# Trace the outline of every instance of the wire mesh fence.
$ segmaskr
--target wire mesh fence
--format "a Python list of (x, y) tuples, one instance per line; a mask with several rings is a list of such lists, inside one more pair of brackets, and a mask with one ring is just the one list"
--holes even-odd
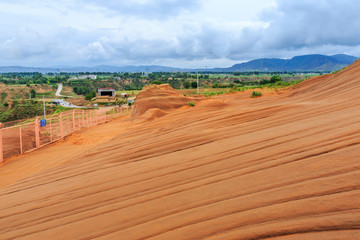
[(36, 149), (63, 138), (73, 132), (82, 128), (90, 127), (95, 125), (100, 124), (130, 113), (131, 109), (128, 107), (115, 107), (110, 109), (88, 110), (80, 110), (78, 109), (65, 112), (47, 118), (46, 120), (37, 118), (33, 119), (26, 119), (4, 124), (0, 123), (0, 162), (9, 157), (25, 153)]

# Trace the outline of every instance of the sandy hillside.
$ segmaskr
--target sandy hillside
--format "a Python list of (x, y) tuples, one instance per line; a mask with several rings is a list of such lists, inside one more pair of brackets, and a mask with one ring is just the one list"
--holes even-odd
[(50, 86), (51, 85), (41, 84), (31, 85), (31, 87), (27, 87), (26, 85), (6, 85), (2, 83), (0, 83), (0, 92), (1, 102), (12, 101), (16, 99), (22, 99), (22, 98), (26, 99), (30, 98), (30, 90), (33, 89), (37, 92), (35, 93), (41, 94), (53, 91), (55, 96), (55, 91), (57, 90)]
[[(152, 109), (144, 109), (131, 120), (127, 119), (119, 120), (77, 133), (65, 141), (45, 148), (10, 162), (0, 168), (2, 183), (0, 191), (0, 239), (222, 239), (312, 239), (360, 239), (360, 61), (338, 73), (311, 79), (282, 94), (268, 94), (260, 98), (250, 99), (250, 92), (222, 96), (197, 102), (195, 107), (184, 106), (176, 109), (162, 107), (152, 103), (160, 100), (151, 96), (140, 96), (137, 109), (141, 109), (141, 101), (146, 102)], [(183, 97), (179, 95), (171, 101), (182, 101)], [(172, 98), (168, 92), (160, 97)]]

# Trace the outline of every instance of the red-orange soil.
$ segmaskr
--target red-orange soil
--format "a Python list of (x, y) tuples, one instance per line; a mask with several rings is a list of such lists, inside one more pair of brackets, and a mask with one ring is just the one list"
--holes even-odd
[(174, 89), (168, 84), (163, 84), (159, 85), (152, 85), (144, 87), (142, 91), (137, 95), (136, 102), (132, 115), (132, 118), (137, 122), (140, 120), (148, 121), (166, 115), (168, 111), (172, 110), (186, 106), (188, 102), (194, 102), (205, 99), (202, 97), (186, 97)]
[[(360, 61), (340, 72), (308, 80), (281, 94), (267, 94), (259, 98), (250, 98), (250, 92), (221, 96), (197, 102), (195, 107), (186, 106), (176, 109), (163, 109), (156, 107), (133, 116), (132, 120), (122, 119), (75, 133), (65, 140), (9, 162), (0, 168), (0, 239), (73, 239), (239, 239), (360, 239)], [(141, 95), (137, 110), (141, 108), (140, 101), (146, 102), (146, 96), (141, 100)]]

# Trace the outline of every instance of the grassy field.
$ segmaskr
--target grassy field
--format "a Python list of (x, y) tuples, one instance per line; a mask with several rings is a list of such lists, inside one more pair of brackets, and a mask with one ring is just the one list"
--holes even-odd
[(116, 95), (119, 96), (122, 94), (120, 93), (127, 93), (129, 95), (136, 95), (140, 92), (142, 91), (140, 90), (119, 90), (121, 91), (116, 91)]
[[(73, 97), (71, 98), (78, 97), (78, 95), (74, 92), (72, 87), (66, 86), (64, 86), (60, 94), (67, 97)], [(54, 95), (55, 97), (55, 92)]]
[[(241, 86), (237, 86), (233, 88), (199, 88), (199, 94), (204, 96), (207, 97), (224, 94), (231, 92), (242, 92), (251, 89), (262, 89), (275, 90), (284, 88), (292, 86), (297, 84), (303, 81), (304, 80), (296, 80), (298, 81), (293, 81), (289, 82), (281, 81), (274, 83), (265, 84), (261, 85)], [(177, 90), (186, 96), (190, 96), (198, 94), (196, 89), (179, 89), (181, 90)]]
[[(204, 95), (215, 92), (220, 93), (228, 92), (232, 89), (230, 88), (199, 88), (199, 93), (203, 95)], [(175, 89), (178, 91), (183, 94), (189, 96), (198, 94), (196, 89)]]

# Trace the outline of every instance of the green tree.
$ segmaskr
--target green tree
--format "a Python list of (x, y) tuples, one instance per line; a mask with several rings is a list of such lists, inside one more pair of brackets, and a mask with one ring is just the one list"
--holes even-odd
[(172, 80), (170, 81), (169, 82), (170, 86), (174, 88), (175, 89), (179, 89), (181, 86), (181, 82), (178, 80)]
[(186, 81), (183, 83), (183, 87), (187, 89), (189, 89), (191, 85), (190, 82)]
[(30, 92), (30, 98), (36, 98), (36, 91), (33, 89), (31, 89)]
[(197, 82), (192, 82), (191, 85), (192, 88), (197, 88)]
[(271, 77), (270, 82), (270, 83), (274, 83), (280, 81), (282, 81), (282, 78), (280, 76), (276, 75), (275, 75)]
[(164, 82), (160, 80), (154, 80), (149, 83), (151, 84), (157, 85), (164, 84)]
[(85, 95), (85, 100), (91, 101), (89, 100), (93, 99), (96, 95), (96, 93), (97, 92), (93, 91), (88, 93)]
[(154, 73), (150, 73), (148, 76), (149, 79), (151, 80), (155, 80), (156, 79), (156, 75)]

